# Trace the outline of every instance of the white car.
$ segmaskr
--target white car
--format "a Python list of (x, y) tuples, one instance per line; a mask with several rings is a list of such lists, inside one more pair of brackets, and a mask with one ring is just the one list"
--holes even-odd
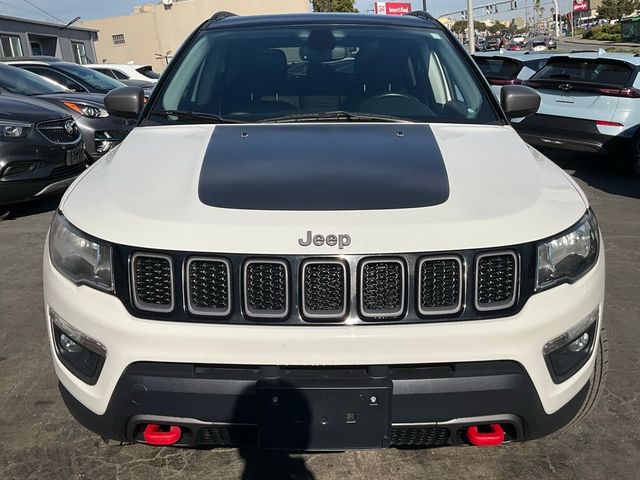
[(512, 43), (517, 44), (524, 44), (525, 42), (525, 37), (522, 35), (514, 35), (511, 40)]
[(102, 64), (88, 64), (84, 66), (104, 74), (121, 81), (134, 80), (139, 81), (143, 81), (156, 84), (160, 76), (160, 75), (154, 71), (151, 65), (128, 64), (110, 64), (104, 63)]
[[(106, 108), (113, 114), (139, 118), (139, 124), (122, 143), (84, 173), (68, 190), (53, 220), (44, 252), (44, 299), (51, 350), (63, 400), (78, 421), (104, 438), (130, 442), (190, 447), (250, 445), (287, 450), (335, 450), (408, 446), (493, 445), (542, 437), (584, 417), (595, 405), (606, 377), (607, 353), (603, 316), (605, 257), (596, 219), (583, 192), (567, 174), (519, 138), (507, 119), (534, 114), (540, 102), (537, 93), (521, 85), (503, 86), (499, 104), (477, 67), (449, 31), (426, 13), (398, 17), (342, 14), (238, 17), (220, 13), (197, 29), (168, 68), (166, 80), (145, 105), (141, 90), (128, 86), (106, 96)], [(353, 68), (332, 69), (342, 55)]]

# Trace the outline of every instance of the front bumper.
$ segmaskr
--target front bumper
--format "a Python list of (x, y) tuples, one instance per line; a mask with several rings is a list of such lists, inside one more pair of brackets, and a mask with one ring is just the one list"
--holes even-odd
[[(95, 162), (123, 140), (135, 125), (135, 123), (131, 124), (131, 121), (112, 116), (104, 118), (91, 118), (78, 115), (74, 116), (80, 130), (85, 146), (85, 150), (88, 157), (91, 162)], [(98, 147), (101, 142), (109, 142), (111, 146), (105, 151), (99, 152)]]
[(597, 128), (595, 121), (549, 115), (537, 114), (513, 123), (514, 130), (530, 145), (540, 148), (548, 148), (578, 152), (604, 155), (624, 152), (631, 148), (633, 135), (631, 131), (620, 132), (614, 127), (603, 127), (603, 130), (612, 130), (606, 133)]
[[(465, 429), (470, 425), (498, 423), (503, 426), (507, 441), (525, 441), (544, 436), (566, 425), (577, 413), (586, 397), (587, 384), (565, 405), (553, 414), (545, 413), (534, 386), (522, 367), (514, 362), (499, 361), (425, 366), (329, 368), (229, 367), (141, 362), (130, 365), (118, 382), (104, 415), (96, 415), (84, 406), (61, 384), (60, 389), (65, 404), (76, 419), (87, 428), (108, 439), (144, 442), (143, 431), (147, 424), (179, 425), (183, 431), (177, 446), (216, 446), (220, 447), (270, 445), (265, 441), (261, 419), (264, 409), (270, 415), (278, 415), (277, 409), (264, 404), (264, 392), (294, 391), (311, 418), (301, 441), (283, 445), (294, 450), (320, 450), (331, 449), (458, 445), (467, 443)], [(279, 434), (286, 440), (296, 439), (296, 425), (285, 416), (278, 423)], [(331, 406), (313, 404), (311, 390), (321, 392), (330, 398)], [(371, 426), (377, 416), (383, 417), (383, 427), (377, 432)], [(382, 399), (381, 391), (392, 391), (388, 404)], [(349, 402), (349, 391), (364, 401)], [(365, 430), (364, 438), (354, 435), (359, 427)], [(319, 412), (328, 416), (323, 424)], [(369, 399), (378, 396), (375, 406)], [(348, 421), (347, 412), (354, 413)]]
[[(90, 387), (68, 371), (53, 354), (55, 367), (67, 405), (77, 418), (91, 429), (110, 438), (136, 440), (129, 421), (134, 416), (173, 417), (180, 416), (214, 425), (238, 418), (249, 424), (252, 408), (236, 414), (236, 404), (252, 405), (252, 389), (261, 383), (260, 366), (294, 366), (321, 371), (320, 364), (337, 371), (356, 366), (389, 366), (391, 372), (405, 371), (405, 378), (386, 375), (392, 386), (391, 422), (401, 424), (459, 422), (466, 417), (503, 416), (516, 419), (523, 432), (516, 439), (527, 439), (546, 434), (567, 423), (580, 406), (593, 370), (594, 356), (569, 379), (559, 384), (553, 382), (542, 354), (543, 345), (570, 329), (597, 307), (601, 310), (604, 296), (604, 254), (601, 250), (597, 265), (577, 282), (559, 286), (532, 296), (517, 315), (500, 319), (422, 324), (301, 327), (246, 325), (194, 324), (137, 319), (129, 314), (119, 299), (87, 287), (77, 287), (60, 275), (52, 266), (47, 253), (44, 259), (44, 286), (46, 310), (53, 309), (76, 328), (104, 344), (107, 350), (107, 357), (97, 383)], [(233, 377), (211, 373), (212, 366), (240, 366), (240, 380)], [(481, 367), (494, 364), (510, 365), (506, 372)], [(209, 370), (209, 375), (198, 379), (197, 369)], [(475, 365), (479, 373), (469, 373), (469, 364)]]
[[(0, 149), (0, 205), (12, 204), (27, 201), (60, 191), (69, 186), (79, 174), (86, 169), (86, 162), (73, 165), (67, 165), (67, 152), (82, 148), (81, 142), (72, 145), (58, 146), (41, 145), (24, 142), (11, 145), (4, 144)], [(13, 175), (13, 171), (20, 172)]]

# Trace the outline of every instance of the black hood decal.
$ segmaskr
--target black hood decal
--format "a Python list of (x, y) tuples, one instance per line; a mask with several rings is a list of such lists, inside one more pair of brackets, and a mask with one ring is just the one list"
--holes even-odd
[(229, 125), (217, 126), (210, 140), (200, 174), (199, 197), (204, 204), (217, 207), (238, 209), (315, 211), (322, 210), (361, 210), (427, 207), (444, 203), (449, 197), (449, 181), (441, 153), (430, 126), (411, 124), (388, 124), (294, 125), (280, 124), (247, 126)]

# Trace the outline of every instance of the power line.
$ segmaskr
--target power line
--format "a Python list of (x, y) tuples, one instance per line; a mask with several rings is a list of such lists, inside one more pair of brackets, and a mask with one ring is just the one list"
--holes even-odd
[(50, 17), (55, 19), (61, 23), (67, 23), (64, 21), (43, 9), (33, 3), (29, 0), (24, 0), (24, 2), (43, 13)]

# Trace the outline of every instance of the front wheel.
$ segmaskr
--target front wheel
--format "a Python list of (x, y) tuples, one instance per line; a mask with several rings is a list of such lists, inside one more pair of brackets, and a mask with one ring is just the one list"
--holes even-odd
[(589, 389), (585, 400), (581, 408), (569, 424), (574, 425), (580, 422), (590, 414), (596, 406), (601, 397), (605, 387), (608, 370), (609, 355), (608, 348), (608, 344), (605, 327), (602, 325), (598, 344), (594, 369), (593, 373), (591, 377)]

